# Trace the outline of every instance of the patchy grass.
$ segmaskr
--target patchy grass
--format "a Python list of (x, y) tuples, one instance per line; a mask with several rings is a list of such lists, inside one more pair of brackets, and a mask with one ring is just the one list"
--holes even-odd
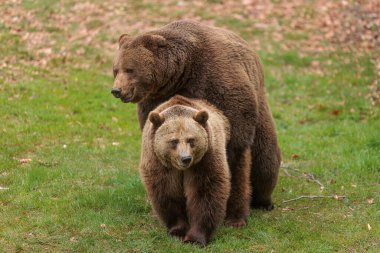
[[(5, 25), (0, 25), (0, 52), (2, 56), (0, 83), (0, 188), (0, 252), (238, 252), (378, 252), (380, 248), (380, 155), (380, 114), (378, 105), (371, 102), (372, 86), (379, 79), (374, 50), (371, 55), (337, 51), (326, 51), (316, 54), (285, 48), (268, 34), (263, 34), (265, 46), (259, 52), (265, 67), (266, 81), (272, 111), (276, 122), (284, 163), (274, 197), (276, 209), (271, 212), (252, 210), (247, 228), (237, 229), (221, 226), (211, 244), (204, 250), (191, 245), (185, 245), (167, 235), (165, 229), (153, 215), (137, 171), (140, 152), (140, 132), (137, 122), (135, 105), (121, 103), (109, 95), (112, 84), (111, 69), (112, 57), (96, 43), (115, 44), (117, 40), (106, 31), (99, 32), (90, 43), (83, 39), (69, 40), (68, 35), (85, 28), (91, 32), (107, 24), (107, 20), (98, 15), (81, 23), (70, 22), (66, 24), (47, 23), (48, 17), (58, 11), (57, 6), (65, 6), (60, 14), (69, 15), (72, 1), (23, 1), (22, 5), (11, 6), (13, 12), (19, 8), (18, 16), (28, 12), (35, 17), (33, 25), (25, 20), (20, 21), (23, 31), (19, 32)], [(215, 22), (241, 34), (249, 40), (260, 36), (253, 21), (221, 16)], [(43, 50), (44, 56), (39, 56), (40, 48), (24, 39), (22, 32), (45, 32), (54, 40), (53, 51)], [(186, 14), (187, 7), (194, 13), (201, 13), (209, 22), (216, 14), (201, 7), (195, 8), (186, 6), (181, 9), (175, 3), (169, 3), (168, 19), (157, 19), (156, 25)], [(165, 13), (165, 7), (136, 1), (128, 4), (127, 9)], [(345, 196), (341, 201), (333, 198), (303, 199), (284, 203), (282, 202), (302, 195)], [(295, 41), (309, 37), (303, 33), (285, 33), (286, 39)], [(223, 1), (208, 1), (212, 9)], [(324, 185), (324, 191), (311, 176)]]

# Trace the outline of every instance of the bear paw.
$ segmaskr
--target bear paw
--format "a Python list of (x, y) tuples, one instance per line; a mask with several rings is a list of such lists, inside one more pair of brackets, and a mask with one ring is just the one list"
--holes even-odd
[(178, 222), (176, 225), (172, 226), (169, 230), (169, 234), (172, 236), (178, 237), (182, 239), (186, 235), (187, 229), (187, 224), (184, 222)]
[(225, 223), (225, 225), (234, 227), (239, 228), (243, 227), (247, 225), (247, 223), (246, 219), (240, 218), (226, 218)]
[(274, 205), (271, 200), (265, 201), (256, 200), (252, 200), (251, 205), (251, 207), (257, 209), (261, 209), (265, 210), (270, 211), (274, 209)]
[(186, 235), (183, 241), (186, 243), (190, 243), (199, 245), (199, 246), (203, 247), (207, 245), (207, 241), (208, 241), (205, 235), (205, 234), (199, 232), (195, 232), (189, 231)]

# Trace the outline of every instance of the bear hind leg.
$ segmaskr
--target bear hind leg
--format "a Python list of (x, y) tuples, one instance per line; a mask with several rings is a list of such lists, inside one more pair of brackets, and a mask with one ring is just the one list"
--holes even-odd
[(248, 148), (243, 151), (239, 150), (234, 150), (234, 160), (236, 163), (231, 166), (231, 189), (230, 194), (227, 205), (227, 214), (225, 220), (225, 224), (230, 226), (237, 227), (241, 227), (245, 226), (247, 222), (247, 218), (249, 214), (249, 206), (251, 190), (250, 182), (251, 150)]
[(277, 182), (279, 169), (281, 161), (281, 155), (277, 140), (273, 122), (269, 125), (256, 128), (254, 143), (252, 146), (252, 157), (251, 180), (252, 192), (251, 207), (259, 209), (272, 210), (274, 207), (272, 200), (272, 194)]

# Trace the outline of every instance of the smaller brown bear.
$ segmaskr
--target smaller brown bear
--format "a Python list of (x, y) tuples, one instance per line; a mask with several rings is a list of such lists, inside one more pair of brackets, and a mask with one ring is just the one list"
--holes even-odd
[(218, 109), (202, 100), (190, 99), (177, 95), (159, 106), (149, 114), (148, 120), (143, 129), (142, 149), (140, 167), (140, 172), (154, 210), (167, 227), (170, 235), (179, 237), (185, 242), (195, 243), (204, 246), (208, 243), (217, 226), (222, 223), (225, 217), (230, 188), (230, 174), (227, 161), (226, 148), (229, 137), (229, 122)]

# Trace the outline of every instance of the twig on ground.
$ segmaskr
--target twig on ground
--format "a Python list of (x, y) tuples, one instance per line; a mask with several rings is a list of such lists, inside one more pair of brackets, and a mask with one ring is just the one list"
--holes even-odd
[(281, 203), (285, 203), (298, 200), (301, 199), (306, 199), (304, 198), (308, 199), (323, 198), (333, 198), (337, 200), (341, 200), (346, 198), (346, 196), (340, 196), (336, 195), (330, 196), (309, 196), (301, 195), (303, 196), (299, 196), (299, 197), (287, 200), (285, 200)]
[(299, 169), (291, 167), (288, 165), (284, 163), (281, 163), (281, 168), (284, 169), (288, 169), (293, 170), (299, 172), (301, 172)]
[[(306, 179), (313, 182), (317, 183), (320, 187), (320, 189), (322, 192), (325, 188), (323, 184), (317, 179), (315, 177), (313, 174), (306, 172), (302, 172), (298, 169), (294, 168), (292, 168), (283, 164), (282, 164), (281, 168), (282, 168), (286, 176), (296, 178), (301, 178)], [(288, 169), (302, 173), (302, 175), (300, 176), (296, 176), (289, 173)]]
[(315, 182), (316, 183), (320, 186), (320, 190), (323, 191), (325, 187), (324, 186), (318, 179), (316, 179), (314, 175), (310, 173), (305, 173), (305, 177), (306, 177), (311, 181)]
[(286, 176), (291, 177), (293, 177), (288, 171), (286, 168), (282, 168)]

